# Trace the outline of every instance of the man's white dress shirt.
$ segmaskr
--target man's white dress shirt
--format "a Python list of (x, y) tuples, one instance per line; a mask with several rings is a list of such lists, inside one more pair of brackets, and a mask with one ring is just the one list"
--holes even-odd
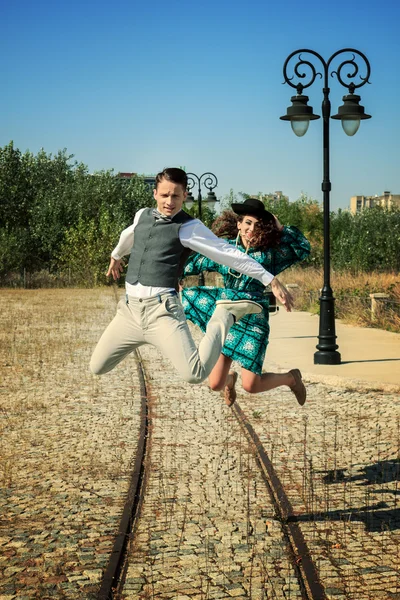
[[(274, 276), (267, 271), (256, 261), (224, 240), (219, 238), (198, 219), (193, 219), (181, 225), (179, 232), (179, 239), (183, 246), (201, 254), (216, 262), (227, 266), (236, 271), (256, 279), (266, 286), (271, 282)], [(133, 248), (135, 228), (144, 209), (140, 209), (136, 214), (132, 225), (122, 231), (118, 244), (112, 252), (111, 256), (117, 260), (129, 254)], [(142, 298), (147, 298), (173, 290), (171, 288), (163, 288), (152, 286), (144, 286), (139, 283), (133, 285), (126, 282), (126, 292), (131, 296)]]

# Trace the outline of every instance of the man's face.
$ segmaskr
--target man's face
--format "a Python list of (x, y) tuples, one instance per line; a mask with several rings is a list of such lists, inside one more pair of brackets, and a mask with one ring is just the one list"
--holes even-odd
[(176, 215), (182, 208), (183, 203), (187, 195), (187, 191), (179, 184), (168, 181), (164, 178), (159, 183), (157, 189), (154, 190), (154, 197), (157, 203), (157, 208), (159, 212), (167, 216), (172, 217)]

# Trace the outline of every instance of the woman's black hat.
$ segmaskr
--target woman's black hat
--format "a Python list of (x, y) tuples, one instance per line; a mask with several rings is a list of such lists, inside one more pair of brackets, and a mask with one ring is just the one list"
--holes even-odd
[(265, 209), (263, 202), (255, 198), (248, 198), (242, 203), (234, 203), (230, 206), (234, 212), (239, 215), (251, 215), (257, 217), (261, 217), (268, 220), (271, 219), (273, 221), (274, 217), (271, 212)]

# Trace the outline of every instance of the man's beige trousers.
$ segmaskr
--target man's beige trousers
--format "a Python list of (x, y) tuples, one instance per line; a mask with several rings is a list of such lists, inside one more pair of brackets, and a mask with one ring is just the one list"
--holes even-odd
[(101, 337), (93, 353), (90, 364), (91, 371), (95, 374), (103, 374), (109, 372), (132, 351), (144, 344), (150, 344), (156, 347), (174, 366), (182, 378), (189, 383), (201, 383), (210, 373), (217, 361), (228, 332), (234, 321), (233, 317), (225, 308), (217, 306), (211, 319), (208, 324), (206, 332), (197, 348), (193, 340), (187, 324), (185, 315), (178, 294), (168, 293), (147, 299), (139, 299), (129, 296), (119, 302), (116, 315)]

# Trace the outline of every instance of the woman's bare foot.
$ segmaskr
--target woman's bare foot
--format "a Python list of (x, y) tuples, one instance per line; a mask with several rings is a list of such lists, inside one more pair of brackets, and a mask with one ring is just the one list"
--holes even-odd
[(306, 401), (306, 389), (302, 380), (301, 372), (297, 368), (289, 371), (292, 376), (295, 385), (290, 386), (291, 391), (293, 392), (299, 404), (303, 406)]
[(234, 371), (230, 371), (227, 378), (226, 383), (224, 390), (224, 399), (227, 406), (232, 406), (236, 399), (236, 392), (235, 387), (238, 375), (238, 373)]

